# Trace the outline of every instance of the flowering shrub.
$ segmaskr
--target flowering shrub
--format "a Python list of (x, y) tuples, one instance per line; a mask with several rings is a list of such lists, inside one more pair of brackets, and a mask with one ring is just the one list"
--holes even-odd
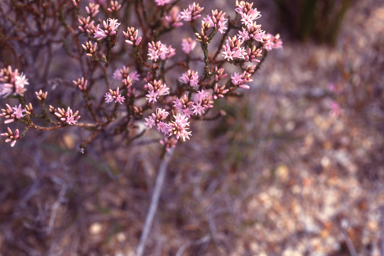
[[(236, 17), (232, 19), (223, 11), (213, 10), (204, 15), (204, 8), (195, 2), (182, 11), (176, 6), (178, 1), (156, 0), (157, 9), (151, 12), (145, 8), (142, 1), (119, 3), (113, 0), (109, 4), (99, 1), (85, 5), (78, 0), (73, 0), (71, 4), (65, 1), (58, 1), (55, 11), (51, 12), (47, 4), (42, 6), (34, 6), (30, 3), (30, 8), (39, 8), (47, 12), (46, 18), (58, 19), (65, 35), (71, 37), (71, 46), (63, 38), (61, 44), (68, 55), (78, 63), (83, 77), (73, 79), (72, 92), (83, 97), (82, 105), (68, 106), (62, 102), (60, 107), (54, 105), (55, 99), (48, 98), (48, 92), (41, 90), (35, 93), (40, 106), (31, 103), (25, 92), (37, 85), (33, 79), (28, 79), (28, 71), (25, 75), (6, 63), (0, 71), (0, 96), (14, 98), (19, 102), (14, 108), (7, 103), (1, 114), (5, 119), (4, 123), (19, 122), (25, 126), (22, 132), (8, 128), (8, 132), (2, 134), (13, 148), (17, 140), (23, 139), (29, 129), (44, 131), (60, 129), (70, 126), (82, 127), (93, 132), (89, 139), (81, 143), (82, 151), (101, 132), (108, 132), (107, 126), (114, 122), (118, 125), (112, 134), (125, 134), (128, 142), (143, 136), (146, 129), (154, 128), (162, 134), (161, 143), (167, 151), (180, 140), (190, 139), (192, 135), (191, 120), (210, 120), (222, 115), (222, 111), (212, 109), (216, 100), (238, 96), (237, 89), (250, 89), (253, 76), (260, 68), (269, 51), (283, 46), (278, 34), (274, 36), (265, 32), (257, 22), (261, 15), (251, 2), (237, 1), (235, 7)], [(188, 26), (196, 37), (177, 38), (167, 45), (165, 35), (183, 26)], [(125, 64), (114, 70), (110, 66), (115, 66), (118, 61), (117, 57), (126, 52), (130, 53), (130, 58), (124, 60)], [(34, 18), (43, 32), (50, 24), (36, 16)], [(124, 21), (130, 11), (136, 16), (135, 21)], [(115, 89), (111, 88), (110, 78), (117, 80), (119, 84)], [(197, 56), (197, 44), (202, 48), (202, 56)], [(122, 35), (125, 39), (125, 47), (120, 47)], [(141, 132), (139, 122), (143, 122), (146, 128)], [(20, 7), (9, 3), (10, 10)], [(121, 54), (113, 50), (118, 44)], [(34, 14), (25, 9), (25, 16)], [(105, 86), (104, 92), (98, 96), (100, 89)], [(25, 30), (32, 29), (24, 24)], [(97, 78), (100, 74), (104, 82)], [(71, 83), (60, 80), (65, 85)], [(125, 22), (129, 26), (124, 30)]]

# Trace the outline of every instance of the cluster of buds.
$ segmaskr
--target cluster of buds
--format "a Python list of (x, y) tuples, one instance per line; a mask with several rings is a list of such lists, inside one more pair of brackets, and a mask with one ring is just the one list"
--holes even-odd
[(25, 106), (26, 112), (24, 112), (28, 115), (32, 115), (33, 111), (33, 107), (31, 103), (30, 103), (26, 105)]
[(258, 62), (260, 62), (260, 60), (256, 58), (263, 56), (262, 55), (262, 50), (261, 48), (257, 48), (254, 44), (251, 49), (250, 47), (248, 50), (248, 54), (249, 55), (245, 56), (245, 61)]
[(157, 108), (156, 110), (156, 114), (154, 113), (147, 118), (145, 118), (145, 125), (150, 128), (151, 128), (154, 126), (156, 126), (158, 131), (162, 132), (165, 136), (167, 136), (169, 132), (169, 129), (167, 123), (163, 122), (168, 116), (169, 114), (170, 113), (161, 108)]
[(245, 57), (247, 54), (247, 53), (244, 47), (240, 46), (243, 44), (243, 40), (237, 38), (236, 34), (233, 38), (229, 37), (226, 44), (223, 47), (224, 51), (222, 52), (223, 54), (224, 59), (228, 60), (232, 60), (235, 58), (241, 59), (245, 59)]
[(86, 42), (86, 45), (82, 44), (83, 49), (85, 50), (87, 54), (85, 54), (89, 57), (94, 58), (98, 57), (96, 55), (97, 43), (92, 44), (92, 42)]
[(170, 27), (176, 28), (182, 26), (183, 24), (181, 21), (180, 16), (180, 12), (178, 7), (176, 6), (174, 6), (164, 18), (164, 22), (163, 23), (166, 28), (172, 28)]
[(190, 4), (189, 7), (183, 11), (181, 13), (180, 11), (181, 19), (182, 19), (186, 21), (193, 21), (202, 16), (199, 14), (202, 12), (204, 8), (200, 8), (199, 4), (194, 2), (191, 6)]
[(198, 72), (191, 70), (186, 71), (188, 72), (183, 73), (181, 77), (179, 77), (179, 81), (185, 84), (189, 84), (191, 87), (195, 87), (198, 86), (199, 79)]
[(103, 23), (104, 29), (101, 28), (100, 25), (101, 24), (97, 25), (96, 30), (94, 33), (94, 37), (96, 40), (100, 40), (107, 37), (117, 37), (117, 29), (120, 24), (120, 23), (116, 22), (118, 21), (117, 19), (109, 18), (106, 22), (104, 19)]
[(81, 0), (72, 0), (73, 6), (77, 7)]
[(88, 81), (84, 79), (84, 78), (83, 76), (80, 80), (80, 77), (77, 81), (73, 80), (74, 85), (80, 90), (82, 91), (86, 91), (87, 87), (87, 85)]
[(160, 144), (164, 146), (165, 150), (168, 152), (171, 148), (175, 148), (176, 145), (178, 140), (173, 137), (169, 138), (171, 139), (165, 138), (162, 140), (160, 140)]
[(47, 96), (48, 92), (45, 92), (45, 93), (41, 90), (38, 91), (40, 92), (35, 92), (36, 95), (38, 100), (42, 102), (46, 100), (47, 98)]
[(240, 2), (236, 1), (236, 6), (235, 10), (237, 13), (241, 15), (241, 21), (245, 26), (253, 24), (253, 21), (261, 17), (261, 15), (259, 11), (258, 12), (256, 8), (254, 9), (252, 8), (253, 4), (254, 3), (250, 3), (243, 1)]
[(108, 11), (112, 13), (117, 13), (117, 12), (121, 7), (121, 5), (117, 2), (119, 1), (111, 1), (111, 7), (106, 9), (108, 10)]
[(220, 12), (217, 10), (212, 10), (212, 16), (208, 15), (207, 16), (206, 18), (203, 18), (203, 20), (209, 27), (213, 27), (219, 31), (220, 33), (224, 34), (227, 29), (227, 24), (228, 19), (225, 18), (225, 14), (227, 13), (220, 11)]
[(268, 51), (272, 50), (273, 49), (277, 49), (282, 48), (282, 42), (280, 38), (280, 36), (278, 33), (276, 36), (270, 35), (272, 34), (267, 34), (265, 38), (264, 37), (263, 47)]
[(149, 59), (154, 61), (155, 62), (160, 58), (161, 60), (165, 60), (170, 58), (175, 55), (175, 50), (171, 45), (168, 47), (164, 44), (159, 41), (155, 43), (155, 42), (152, 41), (152, 43), (148, 43), (148, 53)]
[(179, 99), (180, 98), (175, 98), (177, 99), (173, 101), (173, 107), (180, 113), (182, 113), (188, 117), (190, 117), (193, 112), (191, 110), (192, 105), (193, 107), (194, 102), (188, 99), (188, 98), (185, 94), (184, 96)]
[(113, 79), (120, 80), (128, 87), (126, 83), (127, 83), (131, 84), (133, 79), (134, 80), (139, 81), (140, 79), (140, 74), (136, 71), (129, 73), (129, 67), (123, 66), (123, 68), (121, 69), (116, 69), (114, 73), (113, 74)]
[(98, 4), (93, 3), (89, 3), (89, 4), (90, 5), (85, 7), (86, 11), (87, 12), (89, 16), (93, 18), (94, 17), (99, 13), (99, 9), (100, 5)]
[(238, 32), (238, 36), (241, 40), (246, 41), (250, 40), (251, 38), (256, 41), (259, 42), (263, 42), (265, 38), (265, 31), (263, 30), (261, 30), (261, 25), (257, 25), (256, 21), (252, 24), (250, 24), (245, 27), (244, 27), (241, 29), (243, 30)]
[(223, 68), (218, 69), (218, 67), (216, 66), (214, 71), (215, 75), (215, 81), (217, 82), (225, 78), (227, 75), (228, 74), (224, 73), (225, 69)]
[(74, 125), (80, 117), (81, 116), (78, 116), (79, 111), (77, 111), (73, 114), (72, 108), (68, 107), (67, 110), (66, 110), (62, 108), (54, 109), (51, 105), (50, 108), (50, 112), (54, 112), (55, 116), (63, 123), (65, 123), (69, 125)]
[(123, 35), (125, 36), (127, 40), (125, 40), (126, 43), (133, 46), (138, 46), (140, 43), (142, 39), (142, 37), (138, 37), (138, 30), (133, 27), (128, 27), (127, 30), (127, 32), (123, 31)]
[(194, 49), (196, 45), (196, 41), (192, 39), (190, 37), (186, 39), (184, 39), (186, 38), (182, 39), (181, 47), (182, 45), (182, 51), (186, 53), (187, 54), (188, 54)]
[(193, 112), (196, 115), (200, 115), (200, 116), (204, 113), (206, 109), (214, 107), (213, 106), (212, 96), (210, 93), (203, 90), (199, 91), (195, 94), (195, 100), (194, 98), (195, 104), (192, 106)]
[(208, 33), (207, 33), (210, 27), (211, 27), (209, 22), (205, 22), (203, 19), (201, 27), (201, 32), (200, 34), (196, 32), (195, 35), (197, 39), (196, 40), (200, 42), (208, 42)]
[(89, 34), (93, 34), (95, 31), (94, 21), (91, 21), (90, 18), (92, 17), (88, 16), (87, 18), (80, 16), (79, 16), (78, 20), (80, 24), (80, 26), (78, 26), (78, 28), (80, 31), (85, 33), (85, 32)]
[(112, 103), (110, 102), (115, 101), (115, 103), (119, 103), (121, 104), (123, 103), (125, 99), (120, 93), (120, 89), (118, 87), (115, 92), (111, 89), (108, 90), (110, 91), (105, 94), (105, 102), (108, 103)]
[(20, 119), (26, 115), (23, 113), (27, 111), (21, 107), (23, 106), (20, 103), (19, 106), (11, 107), (9, 106), (11, 105), (6, 104), (7, 109), (1, 109), (2, 113), (0, 115), (1, 116), (5, 117), (7, 119), (3, 122), (6, 124), (11, 123), (18, 119)]
[(190, 124), (188, 120), (189, 118), (185, 115), (178, 113), (179, 114), (173, 116), (174, 118), (175, 119), (168, 124), (168, 129), (169, 135), (173, 135), (176, 136), (176, 139), (179, 139), (181, 136), (183, 139), (184, 142), (187, 138), (188, 140), (190, 135), (191, 137), (192, 132), (190, 131), (188, 131)]
[(223, 98), (225, 94), (229, 91), (229, 89), (225, 89), (225, 85), (221, 86), (217, 83), (216, 82), (214, 89), (214, 93), (213, 97), (215, 100), (219, 98)]
[(1, 95), (5, 97), (6, 97), (11, 94), (16, 95), (23, 95), (25, 91), (26, 91), (25, 86), (29, 84), (27, 79), (23, 73), (20, 74), (16, 68), (13, 72), (11, 66), (7, 66), (9, 67), (7, 68), (0, 69), (0, 97)]
[(168, 95), (170, 92), (170, 88), (165, 85), (161, 80), (154, 80), (152, 83), (148, 82), (146, 86), (148, 87), (148, 93), (146, 96), (150, 104), (151, 103), (155, 103), (160, 96)]
[(17, 128), (13, 134), (12, 130), (8, 127), (8, 132), (0, 134), (1, 136), (6, 137), (8, 138), (5, 141), (6, 143), (11, 142), (10, 145), (11, 147), (15, 147), (14, 146), (19, 138), (19, 131)]
[(240, 87), (238, 88), (249, 89), (250, 87), (251, 86), (244, 84), (253, 81), (251, 78), (252, 73), (246, 72), (248, 71), (245, 71), (241, 74), (239, 74), (235, 72), (233, 76), (231, 76), (232, 83), (236, 86)]

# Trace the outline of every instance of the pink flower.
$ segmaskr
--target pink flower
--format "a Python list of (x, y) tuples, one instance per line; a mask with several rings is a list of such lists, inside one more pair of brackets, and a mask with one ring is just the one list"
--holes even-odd
[(172, 3), (174, 0), (155, 0), (156, 4), (159, 6), (164, 6), (166, 4)]
[(199, 76), (198, 77), (198, 72), (196, 72), (192, 70), (188, 70), (187, 72), (183, 73), (181, 77), (179, 77), (179, 81), (183, 83), (188, 84), (192, 87), (194, 87), (198, 86)]
[(243, 26), (242, 31), (238, 31), (238, 36), (240, 40), (245, 41), (249, 40), (250, 38), (249, 34), (246, 28), (244, 28)]
[(241, 17), (242, 17), (241, 20), (242, 24), (247, 25), (245, 26), (252, 24), (254, 20), (255, 20), (261, 17), (260, 11), (259, 13), (257, 10), (258, 9), (251, 9), (246, 13), (240, 13)]
[(170, 10), (169, 14), (164, 17), (165, 22), (165, 26), (168, 27), (174, 27), (174, 28), (182, 26), (183, 24), (180, 20), (180, 12), (178, 7), (176, 6), (175, 6)]
[(121, 105), (124, 101), (126, 99), (122, 96), (121, 95), (119, 90), (121, 89), (117, 88), (116, 91), (114, 91), (111, 89), (106, 93), (104, 97), (105, 97), (105, 102), (109, 104), (110, 103), (113, 101), (115, 101), (115, 103), (120, 103)]
[(205, 108), (200, 104), (202, 103), (197, 103), (192, 106), (193, 112), (196, 115), (200, 115), (200, 116), (205, 112)]
[(19, 119), (25, 116), (23, 113), (27, 111), (24, 109), (22, 109), (22, 105), (20, 103), (18, 107), (16, 106), (12, 108), (14, 112), (13, 113), (16, 119)]
[(154, 43), (156, 42), (148, 43), (149, 48), (148, 51), (148, 53), (149, 59), (155, 61), (155, 62), (160, 58), (163, 60), (168, 59), (175, 55), (175, 49), (170, 46), (168, 47), (164, 44), (162, 44), (159, 40), (158, 42)]
[(133, 27), (128, 27), (126, 32), (123, 31), (123, 35), (125, 36), (127, 40), (125, 40), (126, 43), (133, 46), (138, 46), (142, 40), (142, 37), (138, 37), (138, 30), (137, 30)]
[(147, 118), (144, 119), (146, 120), (145, 125), (149, 128), (151, 128), (156, 125), (159, 132), (160, 130), (166, 136), (167, 136), (169, 131), (168, 126), (169, 125), (162, 121), (165, 120), (169, 114), (168, 112), (161, 108), (157, 108), (156, 113), (157, 114), (152, 113), (152, 115)]
[(233, 76), (231, 76), (232, 83), (237, 86), (244, 89), (248, 89), (250, 88), (248, 84), (247, 86), (245, 83), (253, 81), (250, 77), (251, 77), (251, 74), (245, 71), (240, 75), (235, 72)]
[(268, 34), (264, 37), (264, 41), (263, 46), (267, 51), (273, 50), (271, 49), (276, 49), (283, 48), (282, 46), (282, 42), (280, 38), (280, 36), (278, 33), (276, 36), (270, 35), (272, 34)]
[(147, 99), (149, 102), (150, 103), (155, 103), (157, 102), (157, 98), (159, 97), (158, 93), (152, 90), (150, 90), (148, 94), (146, 94)]
[(160, 140), (160, 144), (162, 144), (165, 148), (165, 149), (167, 152), (171, 149), (169, 148), (174, 148), (176, 146), (177, 142), (177, 140), (173, 137), (169, 139), (167, 138), (162, 139), (164, 140)]
[(175, 135), (178, 140), (181, 136), (183, 139), (184, 142), (186, 140), (184, 139), (189, 139), (189, 136), (191, 136), (191, 132), (189, 131), (188, 130), (189, 123), (188, 118), (186, 115), (178, 113), (177, 115), (174, 115), (174, 119), (176, 120), (170, 122), (169, 127), (169, 134), (171, 135)]
[(64, 108), (58, 108), (56, 112), (54, 113), (60, 121), (67, 123), (69, 125), (74, 125), (80, 117), (81, 116), (78, 116), (79, 111), (76, 111), (73, 115), (72, 109), (69, 107), (68, 107), (66, 112)]
[(2, 95), (6, 97), (13, 93), (13, 95), (23, 95), (25, 91), (26, 91), (25, 86), (29, 84), (27, 79), (23, 73), (19, 74), (18, 70), (16, 68), (13, 72), (11, 66), (8, 66), (8, 68), (1, 69), (0, 72), (0, 95)]
[(107, 92), (105, 95), (105, 101), (107, 104), (111, 103), (114, 99), (111, 93)]
[(256, 8), (252, 8), (253, 4), (254, 3), (243, 2), (245, 1), (239, 1), (241, 2), (236, 1), (236, 6), (235, 11), (241, 15), (241, 21), (244, 25), (248, 25), (253, 23), (253, 21), (261, 17), (260, 11), (259, 13)]
[(245, 57), (247, 54), (247, 53), (244, 47), (240, 47), (243, 43), (243, 41), (238, 39), (237, 40), (237, 36), (232, 37), (234, 38), (228, 38), (227, 42), (223, 47), (224, 51), (222, 52), (223, 54), (224, 59), (229, 60), (233, 60), (234, 58), (245, 59)]
[(120, 23), (116, 22), (119, 20), (110, 18), (106, 21), (103, 21), (104, 30), (100, 28), (100, 24), (96, 27), (96, 31), (94, 33), (94, 37), (96, 40), (100, 40), (107, 37), (108, 36), (112, 36), (116, 34), (117, 33), (117, 29), (120, 24)]
[(94, 33), (94, 37), (96, 40), (100, 40), (107, 37), (107, 33), (103, 30), (101, 29), (99, 25), (95, 28), (97, 29)]
[(193, 104), (193, 102), (189, 100), (187, 96), (185, 94), (181, 99), (177, 98), (173, 101), (174, 107), (177, 111), (177, 112), (182, 113), (188, 117), (193, 113), (190, 109), (190, 108)]
[(339, 116), (344, 114), (344, 110), (340, 108), (340, 107), (338, 103), (334, 101), (332, 101), (330, 105), (331, 110), (330, 111), (330, 115), (337, 118), (338, 116), (339, 118)]
[(143, 124), (149, 128), (151, 128), (155, 125), (155, 121), (153, 117), (151, 116), (147, 117), (149, 118), (145, 118), (145, 119), (146, 122)]
[(213, 106), (212, 96), (209, 91), (200, 90), (202, 91), (198, 91), (195, 95), (194, 100), (196, 103), (196, 104), (200, 104), (202, 107), (207, 108), (212, 108)]
[(7, 109), (1, 109), (2, 113), (0, 115), (1, 116), (5, 117), (7, 119), (3, 122), (6, 124), (14, 122), (16, 119), (20, 119), (26, 115), (23, 113), (27, 111), (24, 109), (22, 109), (22, 105), (20, 104), (17, 106), (11, 108), (7, 103), (6, 105)]
[(194, 2), (191, 6), (190, 4), (188, 8), (181, 12), (180, 11), (181, 19), (182, 19), (186, 21), (190, 21), (195, 20), (200, 17), (201, 17), (200, 13), (202, 12), (204, 8), (200, 8), (199, 4), (197, 4)]
[(204, 22), (209, 24), (209, 27), (213, 27), (219, 31), (220, 33), (224, 34), (227, 29), (227, 24), (228, 19), (225, 18), (225, 14), (227, 13), (220, 11), (219, 13), (218, 10), (212, 10), (212, 16), (208, 15), (206, 16), (208, 17), (204, 18), (203, 19)]
[(157, 130), (163, 133), (165, 135), (163, 136), (168, 136), (169, 134), (169, 125), (167, 123), (163, 122), (159, 122), (157, 125)]
[(182, 39), (182, 45), (181, 43), (182, 49), (186, 54), (188, 54), (194, 49), (196, 45), (196, 41), (191, 39), (190, 37), (187, 39)]

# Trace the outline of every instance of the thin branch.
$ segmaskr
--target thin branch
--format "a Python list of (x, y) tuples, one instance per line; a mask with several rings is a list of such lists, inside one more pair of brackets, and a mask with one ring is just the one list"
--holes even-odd
[(175, 256), (182, 256), (182, 255), (187, 248), (194, 245), (198, 245), (206, 243), (211, 239), (210, 235), (206, 235), (200, 239), (193, 242), (188, 242), (182, 245), (178, 250)]
[(142, 256), (144, 251), (146, 241), (151, 228), (154, 217), (157, 210), (158, 202), (160, 197), (162, 185), (163, 185), (167, 169), (167, 166), (173, 154), (174, 149), (170, 149), (170, 151), (166, 154), (161, 162), (158, 173), (156, 179), (155, 185), (152, 196), (149, 209), (146, 218), (142, 234), (141, 235), (139, 244), (136, 251), (135, 256)]

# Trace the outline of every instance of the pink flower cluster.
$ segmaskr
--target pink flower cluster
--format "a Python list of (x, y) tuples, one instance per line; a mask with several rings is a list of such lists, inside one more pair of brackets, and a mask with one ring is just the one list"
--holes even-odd
[(145, 125), (149, 128), (156, 126), (158, 131), (162, 132), (166, 137), (175, 135), (178, 140), (181, 136), (185, 142), (191, 135), (191, 131), (188, 131), (190, 124), (188, 120), (189, 118), (185, 115), (179, 113), (175, 115), (173, 115), (173, 119), (167, 123), (163, 121), (168, 117), (169, 114), (170, 113), (161, 108), (157, 108), (156, 114), (153, 113), (152, 115), (145, 119)]
[(148, 53), (149, 59), (155, 61), (155, 62), (160, 58), (161, 60), (165, 60), (170, 58), (175, 55), (175, 49), (171, 46), (167, 47), (164, 43), (163, 45), (159, 40), (158, 42), (154, 43), (156, 42), (148, 43), (149, 48), (148, 51)]
[(104, 29), (101, 28), (100, 25), (101, 24), (97, 25), (96, 30), (94, 33), (94, 37), (96, 40), (100, 40), (109, 36), (111, 36), (116, 35), (117, 31), (118, 26), (119, 28), (120, 23), (116, 22), (119, 20), (111, 18), (110, 18), (106, 21), (103, 21), (103, 23)]
[(198, 72), (191, 70), (186, 71), (188, 72), (183, 73), (181, 77), (179, 77), (179, 81), (185, 84), (189, 84), (191, 87), (195, 87), (198, 86), (198, 81), (199, 79)]
[(184, 21), (191, 21), (195, 20), (200, 17), (201, 17), (200, 13), (202, 12), (204, 8), (200, 8), (199, 4), (194, 2), (191, 6), (190, 4), (189, 7), (180, 13), (181, 17)]
[(147, 85), (148, 89), (148, 93), (146, 96), (150, 104), (151, 103), (155, 103), (160, 96), (168, 95), (170, 92), (170, 88), (165, 85), (161, 80), (154, 80), (152, 83), (148, 82)]
[(244, 1), (240, 1), (239, 3), (237, 0), (235, 10), (241, 17), (241, 21), (245, 26), (252, 25), (255, 20), (261, 17), (261, 15), (259, 11), (258, 12), (256, 8), (252, 8), (253, 4), (254, 3), (249, 3)]
[(21, 107), (23, 106), (20, 104), (17, 106), (11, 108), (10, 105), (6, 104), (7, 109), (1, 109), (2, 113), (0, 115), (1, 116), (5, 117), (7, 119), (3, 122), (6, 124), (11, 123), (18, 119), (20, 119), (26, 115), (23, 113), (27, 111)]
[(243, 26), (236, 36), (228, 38), (227, 43), (223, 47), (224, 51), (222, 52), (224, 59), (228, 60), (241, 59), (246, 61), (259, 62), (256, 58), (261, 56), (261, 48), (259, 48), (254, 45), (246, 51), (246, 47), (242, 46), (244, 42), (252, 39), (257, 42), (262, 43), (264, 49), (268, 51), (275, 49), (282, 48), (282, 42), (279, 35), (273, 36), (270, 34), (266, 34), (264, 30), (261, 30), (261, 25), (258, 25), (255, 20), (261, 17), (260, 12), (256, 8), (252, 8), (254, 3), (250, 3), (243, 1), (235, 3), (237, 4), (235, 11), (241, 16), (241, 21)]
[(115, 101), (115, 103), (120, 103), (121, 105), (124, 101), (126, 99), (122, 96), (121, 95), (119, 90), (121, 89), (117, 88), (116, 91), (113, 91), (111, 88), (105, 95), (105, 102), (108, 104), (112, 102), (113, 101)]
[(140, 43), (142, 39), (142, 37), (138, 37), (138, 30), (133, 27), (128, 27), (127, 30), (127, 32), (123, 31), (123, 35), (125, 36), (127, 40), (125, 42), (128, 44), (134, 46), (132, 45), (138, 46)]
[(176, 6), (174, 6), (170, 11), (164, 18), (164, 25), (168, 28), (172, 27), (175, 28), (180, 27), (184, 24), (181, 21), (180, 16), (180, 12), (178, 7)]
[(0, 72), (0, 96), (6, 97), (11, 94), (16, 95), (23, 95), (25, 91), (26, 91), (25, 86), (29, 84), (28, 80), (23, 73), (20, 74), (16, 68), (13, 72), (11, 66), (8, 66), (8, 68), (1, 69)]
[(69, 106), (66, 110), (62, 108), (58, 108), (55, 112), (55, 115), (60, 121), (69, 125), (74, 125), (80, 117), (81, 116), (78, 116), (79, 111), (76, 111), (75, 114)]
[(10, 145), (11, 147), (15, 147), (14, 146), (19, 138), (19, 131), (17, 128), (13, 134), (12, 130), (8, 127), (8, 132), (0, 134), (1, 136), (6, 137), (8, 138), (5, 141), (6, 143), (11, 142)]
[(224, 17), (226, 13), (221, 11), (220, 12), (217, 10), (212, 10), (212, 15), (207, 15), (207, 17), (202, 19), (204, 20), (203, 21), (208, 24), (209, 24), (208, 27), (213, 27), (219, 31), (220, 33), (224, 34), (227, 29), (227, 25), (228, 19)]
[(187, 38), (182, 39), (182, 44), (181, 44), (183, 52), (186, 52), (184, 53), (188, 54), (195, 48), (196, 44), (196, 40), (194, 40), (189, 37), (189, 38), (185, 39)]

